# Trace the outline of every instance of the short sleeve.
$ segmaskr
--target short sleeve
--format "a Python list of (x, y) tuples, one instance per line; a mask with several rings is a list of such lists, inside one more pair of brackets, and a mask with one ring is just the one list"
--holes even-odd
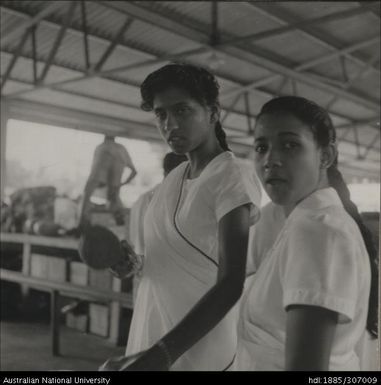
[(291, 305), (307, 305), (318, 306), (339, 313), (339, 322), (350, 322), (354, 316), (359, 287), (358, 271), (359, 267), (356, 257), (356, 248), (352, 239), (346, 232), (338, 228), (329, 227), (329, 219), (324, 220), (317, 218), (306, 218), (293, 227), (286, 236), (284, 259), (281, 260), (280, 269), (281, 280), (283, 287), (283, 305), (285, 309)]
[(217, 221), (218, 221), (225, 215), (232, 210), (242, 205), (251, 203), (250, 216), (250, 225), (254, 224), (259, 218), (259, 211), (261, 196), (261, 191), (260, 184), (254, 170), (250, 169), (244, 165), (231, 161), (233, 162), (226, 163), (223, 172), (225, 177), (215, 178), (215, 184), (213, 188), (215, 199), (215, 210)]

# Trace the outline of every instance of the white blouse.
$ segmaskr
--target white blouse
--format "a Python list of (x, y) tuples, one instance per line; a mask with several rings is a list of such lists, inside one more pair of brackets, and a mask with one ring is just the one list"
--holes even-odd
[(345, 210), (335, 190), (330, 187), (315, 192), (305, 199), (291, 212), (272, 247), (260, 265), (251, 284), (242, 301), (239, 331), (239, 346), (235, 366), (239, 370), (284, 370), (286, 333), (286, 310), (288, 306), (297, 304), (319, 306), (336, 312), (340, 315), (334, 339), (329, 366), (329, 370), (359, 370), (358, 360), (354, 348), (364, 333), (368, 309), (368, 301), (370, 289), (370, 275), (369, 258), (361, 235), (357, 225)]

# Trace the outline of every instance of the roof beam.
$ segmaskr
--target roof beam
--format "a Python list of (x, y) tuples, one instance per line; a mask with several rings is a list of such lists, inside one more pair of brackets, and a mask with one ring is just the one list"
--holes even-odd
[(86, 69), (89, 70), (91, 65), (88, 38), (87, 16), (87, 14), (86, 4), (85, 0), (80, 0), (81, 14), (81, 19), (83, 31), (84, 54)]
[(111, 42), (99, 61), (98, 62), (94, 67), (94, 71), (96, 72), (100, 72), (104, 64), (114, 51), (118, 44), (122, 42), (125, 33), (131, 25), (133, 21), (134, 20), (129, 17), (127, 17), (125, 21), (115, 37)]
[[(167, 60), (173, 60), (188, 55), (202, 53), (212, 48), (206, 44), (205, 44), (200, 47), (194, 49), (171, 55), (165, 55), (162, 57), (151, 59), (146, 61), (123, 66), (94, 74), (91, 75), (103, 76), (115, 72), (122, 71), (156, 63)], [(381, 37), (377, 36), (366, 41), (360, 42), (327, 55), (328, 56), (319, 57), (313, 60), (298, 66), (296, 70), (301, 71), (314, 66), (322, 62), (327, 61), (346, 52), (352, 52), (365, 46), (379, 42), (380, 38)], [(60, 84), (65, 84), (87, 78), (86, 74), (80, 77), (64, 81)], [(256, 86), (254, 84), (248, 87), (253, 90), (256, 87), (267, 84), (266, 82)], [(24, 14), (17, 11), (10, 10), (14, 13), (25, 17), (29, 17)], [(273, 78), (271, 77), (267, 78), (270, 83), (277, 78), (277, 74)], [(70, 30), (83, 34), (82, 32), (70, 27)], [(51, 22), (46, 21), (48, 24), (58, 25)], [(124, 46), (135, 49), (137, 48), (125, 45)], [(245, 87), (242, 92), (246, 91), (246, 84)], [(104, 39), (103, 37), (96, 36), (98, 38)], [(113, 3), (113, 8), (115, 8), (115, 3)], [(105, 4), (105, 6), (109, 6), (109, 4)], [(316, 81), (320, 82), (319, 80), (315, 79)], [(54, 84), (58, 85), (59, 83)]]
[(380, 135), (380, 130), (372, 139), (366, 147), (362, 155), (361, 156), (363, 159), (367, 159), (366, 158), (369, 153), (374, 147), (378, 140), (379, 143)]
[(36, 25), (35, 25), (31, 27), (32, 46), (33, 64), (33, 76), (34, 84), (36, 85), (38, 80), (37, 65), (37, 42), (36, 29)]
[[(52, 89), (63, 93), (64, 94), (81, 97), (88, 98), (92, 100), (107, 103), (114, 104), (119, 106), (139, 110), (141, 109), (138, 106), (110, 99), (104, 98), (98, 95), (97, 96), (91, 95), (86, 94), (79, 91), (75, 91), (63, 89)], [(352, 140), (344, 140), (353, 127), (355, 126), (359, 127), (374, 123), (376, 122), (377, 118), (370, 120), (360, 120), (338, 126), (335, 127), (338, 129), (342, 129), (347, 128), (347, 130), (342, 136), (338, 136), (338, 142), (343, 142), (356, 145), (356, 142)], [(231, 109), (226, 111), (226, 115), (231, 112), (241, 115), (245, 115), (249, 114), (249, 117), (255, 119), (257, 115), (245, 110), (246, 113)], [(224, 127), (230, 130), (235, 131), (241, 131), (245, 138), (247, 136), (248, 132), (234, 128), (225, 126)], [(31, 83), (23, 81), (18, 79), (10, 78), (10, 80), (25, 84), (26, 85), (31, 85)], [(7, 100), (12, 100), (15, 98), (4, 98)], [(361, 148), (365, 146), (363, 144), (359, 144)], [(227, 107), (221, 106), (224, 111)], [(224, 117), (221, 122), (223, 123)], [(364, 148), (364, 153), (366, 150)]]
[[(343, 49), (327, 55), (320, 56), (307, 62), (301, 64), (295, 67), (294, 70), (299, 72), (310, 68), (341, 55), (344, 52), (348, 52), (359, 49), (361, 47), (372, 45), (380, 42), (381, 38), (378, 36), (375, 37), (344, 48)], [(223, 94), (222, 97), (229, 97), (237, 93), (252, 89), (261, 86), (265, 85), (274, 81), (278, 79), (282, 75), (272, 75), (263, 79), (257, 80), (249, 84), (235, 90), (228, 91), (228, 92)]]
[[(75, 96), (87, 98), (91, 100), (112, 104), (123, 107), (125, 107), (141, 111), (140, 106), (134, 105), (129, 103), (121, 102), (117, 100), (109, 99), (96, 95), (87, 94), (76, 90), (75, 91), (67, 89), (64, 89), (56, 87), (49, 87), (49, 89), (65, 94)], [(29, 86), (32, 86), (33, 84), (20, 79), (13, 78), (9, 78), (9, 80)], [(8, 95), (4, 95), (6, 100), (12, 100), (16, 98), (13, 94), (8, 97)], [(244, 115), (244, 113), (235, 109), (233, 112), (240, 115)], [(235, 128), (229, 128), (232, 130), (238, 130)], [(136, 85), (130, 84), (131, 87)], [(252, 117), (256, 117), (253, 114)], [(241, 131), (244, 133), (244, 131), (240, 130)], [(223, 108), (225, 107), (220, 107)]]
[[(33, 89), (29, 89), (15, 92), (11, 94), (7, 94), (6, 96), (8, 99), (13, 98), (17, 98), (18, 96), (33, 92), (40, 89), (47, 88), (58, 90), (60, 90), (62, 85), (69, 83), (73, 83), (74, 79), (69, 79), (68, 81), (64, 81), (56, 83), (46, 84), (40, 86)], [(232, 104), (228, 106), (222, 106), (226, 113), (235, 112), (233, 113), (243, 114), (243, 112), (232, 110), (243, 92), (235, 92), (234, 95), (237, 95), (237, 100)], [(348, 117), (335, 112), (331, 114), (343, 119), (349, 120), (349, 124), (353, 124), (357, 122), (352, 119)], [(75, 69), (58, 63), (54, 64), (64, 69), (69, 69), (76, 72), (80, 73), (79, 69)], [(91, 77), (87, 75), (80, 75), (75, 77), (76, 81), (84, 80)], [(124, 81), (124, 84), (134, 87), (139, 87), (139, 84), (128, 81)], [(270, 97), (277, 96), (277, 93), (272, 93), (268, 91), (260, 91)], [(375, 126), (377, 122), (377, 117), (373, 117), (369, 122), (370, 125)], [(117, 80), (104, 77), (107, 80), (111, 82), (117, 82)], [(264, 82), (269, 78), (265, 78), (258, 81), (257, 83)], [(225, 100), (224, 95), (221, 95), (221, 100)], [(253, 114), (252, 117), (254, 118), (257, 116)], [(22, 56), (26, 59), (31, 59), (26, 57)], [(250, 87), (254, 86), (253, 82)], [(359, 120), (359, 124), (364, 122), (360, 121)], [(279, 75), (273, 75), (275, 77)], [(376, 129), (379, 129), (378, 125)], [(246, 88), (249, 89), (247, 85)], [(225, 120), (225, 117), (222, 119)], [(13, 53), (9, 53), (10, 55)]]
[[(280, 35), (281, 34), (296, 30), (306, 26), (310, 26), (315, 24), (319, 24), (330, 21), (335, 20), (346, 18), (363, 13), (369, 12), (368, 8), (360, 8), (350, 9), (343, 11), (335, 12), (328, 15), (321, 16), (317, 17), (294, 22), (290, 25), (287, 25), (280, 27), (240, 37), (233, 38), (229, 40), (225, 40), (220, 43), (227, 45), (232, 45), (243, 42), (255, 40), (256, 41)], [(258, 11), (268, 17), (269, 15), (261, 9), (258, 9)], [(254, 5), (255, 6), (252, 2), (248, 2), (250, 6)], [(274, 15), (270, 17), (274, 19)], [(278, 19), (276, 21), (280, 22)]]
[(54, 60), (56, 54), (62, 42), (69, 24), (72, 20), (72, 19), (76, 5), (76, 2), (73, 1), (69, 2), (68, 10), (63, 23), (57, 36), (53, 46), (50, 52), (44, 68), (41, 75), (37, 82), (38, 83), (43, 83), (50, 68)]
[(20, 56), (23, 48), (30, 32), (30, 31), (29, 27), (27, 30), (25, 30), (23, 35), (14, 54), (13, 55), (11, 62), (9, 64), (5, 73), (2, 77), (1, 88), (0, 87), (1, 93), (14, 67), (17, 60)]
[[(358, 70), (356, 74), (351, 77), (343, 84), (340, 86), (344, 89), (349, 89), (355, 82), (364, 77), (368, 73), (370, 68), (373, 64), (379, 60), (380, 52), (376, 52), (363, 67)], [(327, 107), (329, 109), (339, 98), (338, 96), (334, 96), (330, 101)]]
[[(287, 12), (284, 8), (280, 9), (273, 4), (269, 4), (265, 2), (250, 2), (250, 5), (255, 9), (279, 22), (286, 24), (296, 25), (296, 29), (302, 32), (307, 38), (312, 39), (319, 44), (331, 49), (339, 50), (343, 48), (341, 43), (337, 41), (333, 37), (321, 31), (317, 31), (314, 27), (315, 23), (308, 23), (299, 25), (297, 24), (303, 22), (290, 13), (292, 12)], [(321, 22), (325, 22), (334, 20), (335, 21), (357, 15), (366, 12), (372, 12), (368, 5), (363, 7), (359, 7), (345, 11), (340, 11), (321, 18)], [(363, 60), (349, 53), (344, 53), (345, 56), (352, 61), (360, 65), (365, 63)], [(374, 71), (380, 72), (379, 69), (373, 67)]]
[(50, 15), (56, 10), (61, 7), (62, 7), (62, 3), (59, 1), (52, 1), (49, 5), (42, 9), (39, 13), (27, 20), (23, 22), (18, 24), (15, 28), (10, 31), (5, 31), (0, 41), (0, 45), (3, 47), (12, 41), (20, 32), (33, 26), (40, 22), (44, 18)]
[(356, 3), (361, 7), (369, 9), (371, 12), (379, 18), (381, 17), (380, 10), (380, 2), (378, 1), (360, 1)]
[[(103, 133), (107, 132), (112, 133), (116, 136), (146, 140), (152, 140), (163, 143), (163, 141), (157, 129), (153, 124), (136, 122), (131, 120), (109, 117), (90, 112), (82, 111), (71, 108), (55, 106), (47, 103), (35, 102), (20, 99), (4, 100), (4, 102), (9, 111), (9, 118), (25, 120), (38, 123), (59, 126), (74, 129), (105, 134)], [(245, 154), (251, 149), (252, 145), (237, 143), (231, 143), (231, 148), (238, 153)]]
[[(225, 53), (275, 72), (310, 85), (314, 87), (360, 104), (372, 110), (379, 110), (379, 105), (378, 101), (365, 96), (346, 91), (332, 85), (323, 83), (308, 76), (309, 74), (301, 73), (280, 63), (263, 56), (258, 55), (255, 51), (236, 47), (214, 47), (215, 50)], [(130, 16), (138, 18), (161, 28), (181, 35), (202, 44), (208, 44), (206, 34), (189, 27), (183, 21), (176, 21), (163, 14), (159, 14), (134, 3), (126, 2), (107, 2), (101, 1), (99, 3), (130, 15)]]
[[(362, 46), (369, 44), (374, 44), (380, 40), (379, 36), (375, 37), (375, 38), (352, 45), (343, 49), (344, 50), (348, 51), (357, 49)], [(265, 84), (278, 78), (278, 75), (274, 75), (269, 78), (259, 80), (259, 84), (256, 82), (254, 82), (248, 86), (246, 84), (241, 92), (243, 92), (248, 88), (258, 87)], [(168, 59), (171, 57), (181, 56), (191, 52), (195, 53), (202, 52), (209, 47), (205, 46), (199, 48), (174, 55), (169, 55), (165, 57)], [(312, 65), (318, 61), (324, 60), (325, 57), (319, 57), (313, 61), (306, 63), (302, 64), (298, 69), (308, 68), (309, 65)], [(60, 84), (64, 84), (88, 78), (87, 74), (65, 81)], [(147, 62), (159, 62), (166, 58), (162, 57), (157, 59), (153, 59)], [(340, 52), (335, 52), (326, 56), (328, 57), (332, 57), (337, 56)], [(70, 29), (74, 32), (82, 35), (82, 32), (72, 28)], [(29, 17), (24, 14), (10, 10), (14, 13), (19, 14), (24, 17)], [(143, 64), (141, 62), (130, 65), (133, 66), (140, 66)], [(59, 85), (57, 84), (46, 85), (52, 88)], [(57, 25), (49, 21), (42, 21), (56, 26)], [(349, 118), (336, 113), (336, 115), (344, 118), (349, 119)], [(94, 37), (101, 39), (106, 39), (99, 36)], [(272, 96), (274, 95), (266, 91), (268, 95)], [(101, 72), (98, 76), (103, 76)], [(226, 95), (221, 95), (222, 99)], [(265, 92), (261, 90), (262, 93)]]

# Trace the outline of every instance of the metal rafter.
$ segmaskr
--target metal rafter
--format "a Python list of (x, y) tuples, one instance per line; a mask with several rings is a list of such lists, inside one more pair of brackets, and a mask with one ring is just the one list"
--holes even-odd
[(34, 85), (36, 85), (38, 80), (37, 65), (37, 42), (36, 29), (36, 25), (33, 25), (31, 28), (32, 49), (33, 61), (33, 73)]
[(88, 39), (87, 18), (86, 2), (83, 0), (80, 1), (81, 11), (81, 19), (83, 31), (83, 37), (85, 65), (87, 70), (89, 69), (91, 65), (89, 47)]
[[(373, 44), (377, 41), (379, 41), (379, 37), (375, 37), (377, 38), (372, 39), (362, 42), (356, 44), (352, 46), (344, 48), (342, 51), (346, 50), (347, 51), (355, 50), (361, 47), (369, 44)], [(341, 53), (338, 52), (336, 52), (329, 55), (327, 56), (331, 57), (334, 57)], [(199, 48), (195, 50), (192, 51), (194, 51), (202, 50), (204, 48)], [(319, 58), (316, 60), (323, 60), (326, 58), (322, 57), (324, 58)], [(302, 64), (301, 66), (306, 66), (306, 64)], [(154, 59), (155, 61), (161, 59)], [(277, 79), (278, 76), (279, 75), (275, 75)], [(272, 81), (275, 77), (274, 77), (270, 80)], [(138, 63), (138, 65), (141, 65), (141, 63)], [(82, 80), (85, 77), (81, 77)], [(69, 82), (72, 81), (71, 79)], [(253, 87), (255, 86), (253, 85), (252, 85)], [(309, 64), (308, 62), (307, 65)]]
[(75, 2), (69, 2), (68, 10), (63, 23), (59, 32), (57, 36), (48, 58), (45, 64), (45, 66), (38, 80), (38, 83), (43, 83), (50, 68), (53, 63), (56, 54), (62, 42), (69, 24), (72, 20), (76, 4)]
[(276, 92), (275, 93), (276, 96), (278, 96), (282, 93), (281, 92), (289, 80), (287, 77), (284, 77), (284, 78), (278, 88)]
[(340, 64), (343, 78), (344, 82), (348, 82), (349, 79), (347, 67), (345, 58), (344, 56), (340, 56), (339, 59)]
[(379, 18), (381, 17), (379, 6), (379, 1), (360, 1), (356, 3), (361, 7), (369, 9), (371, 12)]
[(114, 51), (117, 46), (122, 40), (125, 33), (131, 25), (133, 21), (134, 20), (129, 17), (127, 17), (127, 18), (120, 29), (115, 37), (111, 42), (101, 58), (95, 66), (94, 69), (95, 72), (100, 72), (104, 64)]
[[(269, 70), (289, 77), (319, 89), (347, 99), (365, 106), (373, 110), (379, 110), (379, 102), (366, 96), (348, 92), (332, 85), (322, 83), (319, 81), (308, 76), (308, 74), (298, 72), (280, 63), (260, 55), (252, 50), (237, 47), (215, 47), (216, 52), (220, 52), (234, 56), (240, 59), (260, 66)], [(207, 44), (205, 33), (198, 31), (179, 21), (174, 20), (162, 13), (154, 12), (135, 3), (123, 2), (105, 2), (101, 1), (100, 4), (130, 15), (155, 25), (161, 28), (181, 35), (202, 44)], [(255, 45), (251, 45), (252, 49)]]
[[(202, 45), (201, 47), (194, 49), (185, 51), (181, 53), (170, 55), (165, 55), (159, 58), (123, 66), (109, 70), (100, 72), (95, 75), (101, 76), (120, 71), (123, 71), (134, 68), (157, 63), (166, 60), (171, 60), (188, 55), (205, 52), (211, 48), (207, 45)], [(378, 43), (381, 37), (377, 36), (376, 37), (355, 44), (332, 53), (325, 56), (320, 56), (314, 60), (308, 62), (298, 66), (296, 70), (301, 71), (314, 66), (318, 64), (336, 57), (342, 54), (352, 52), (366, 46)], [(94, 76), (94, 73), (90, 75), (84, 75), (80, 77), (64, 81), (61, 84), (65, 84), (84, 79), (90, 76)], [(277, 79), (278, 75), (274, 75), (274, 77), (267, 78), (269, 82)], [(25, 14), (11, 10), (11, 12), (27, 17)], [(72, 31), (80, 33), (82, 36), (82, 31), (71, 28)], [(91, 35), (101, 39), (108, 40), (104, 37), (101, 37), (93, 34)], [(135, 49), (135, 47), (124, 45), (127, 47)], [(47, 23), (55, 25), (54, 23), (47, 21)], [(152, 55), (152, 53), (144, 52), (144, 53)], [(262, 85), (267, 84), (264, 81)], [(59, 85), (60, 83), (55, 83), (55, 85)], [(244, 85), (245, 89), (241, 90), (244, 92), (246, 88)]]
[[(234, 90), (233, 95), (236, 95), (236, 99), (234, 100), (232, 104), (227, 107), (222, 107), (225, 111), (225, 115), (222, 119), (222, 122), (224, 122), (229, 112), (234, 112), (242, 115), (242, 112), (232, 110), (240, 98), (243, 92), (238, 92)], [(62, 85), (73, 82), (73, 78), (69, 80), (56, 83), (42, 85), (36, 89), (49, 88), (59, 90)], [(6, 95), (7, 98), (14, 98), (20, 95), (31, 92), (35, 91), (35, 89), (30, 90), (25, 90)], [(266, 78), (240, 88), (239, 90), (245, 89), (249, 89), (254, 86), (268, 81), (268, 78)], [(346, 116), (344, 116), (336, 112), (333, 112), (333, 115), (354, 122), (354, 120)], [(57, 63), (55, 64), (65, 69), (75, 70), (73, 71), (80, 72), (76, 69)], [(89, 76), (84, 74), (74, 78), (78, 80), (83, 80), (89, 78)], [(137, 87), (140, 85), (130, 82), (132, 81), (124, 81), (123, 83), (129, 86)], [(265, 91), (266, 95), (272, 97), (277, 95), (276, 93), (266, 92)], [(370, 124), (375, 125), (376, 123), (376, 117), (370, 121)], [(101, 76), (109, 81), (116, 81), (118, 80), (108, 78), (104, 76)], [(229, 95), (225, 94), (220, 98), (223, 100)], [(273, 75), (273, 77), (278, 77), (278, 75)], [(255, 118), (255, 115), (252, 116)], [(85, 71), (82, 72), (85, 73)]]
[(211, 2), (211, 27), (210, 44), (212, 47), (218, 44), (220, 39), (218, 28), (218, 2), (214, 0), (214, 1)]
[[(334, 57), (337, 57), (343, 51), (349, 52), (348, 51), (357, 49), (361, 46), (370, 44), (374, 44), (380, 41), (380, 37), (377, 36), (373, 39), (365, 41), (349, 47), (345, 48), (341, 51), (338, 51), (333, 54), (317, 58), (301, 64), (294, 68), (295, 71), (301, 71), (311, 67), (317, 64), (322, 62), (327, 59), (329, 60)], [(247, 85), (239, 87), (233, 90), (228, 91), (221, 96), (222, 99), (230, 97), (234, 95), (242, 93), (248, 90), (251, 90), (256, 88), (270, 83), (278, 79), (282, 75), (272, 75), (270, 76), (253, 82)], [(276, 93), (278, 95), (280, 91), (289, 79), (288, 77), (285, 77), (286, 81)], [(231, 108), (235, 106), (239, 99), (239, 97), (232, 102)]]
[[(265, 15), (272, 18), (277, 21), (286, 24), (296, 25), (303, 22), (289, 12), (282, 8), (281, 9), (271, 4), (264, 2), (250, 2), (251, 6)], [(317, 31), (314, 27), (317, 23), (306, 23), (293, 28), (302, 32), (306, 37), (315, 41), (329, 48), (337, 50), (343, 48), (341, 43), (337, 41), (331, 36), (321, 31)], [(369, 5), (365, 5), (365, 6), (345, 11), (340, 11), (330, 15), (323, 16), (321, 21), (318, 23), (329, 21), (336, 21), (344, 18), (348, 18), (364, 12), (371, 12), (371, 9)], [(343, 54), (349, 59), (358, 64), (364, 64), (363, 60), (349, 53)], [(372, 68), (376, 71), (380, 72), (379, 68)]]
[(355, 144), (357, 156), (356, 159), (358, 160), (362, 160), (362, 158), (360, 148), (360, 144), (358, 134), (358, 128), (356, 124), (354, 124), (352, 129), (355, 141)]
[(253, 130), (251, 124), (250, 104), (249, 101), (249, 93), (245, 91), (244, 96), (245, 104), (245, 108), (247, 120), (248, 129), (247, 130), (247, 134), (250, 136), (252, 134)]
[[(76, 90), (76, 91), (65, 89), (53, 87), (51, 89), (58, 92), (69, 95), (82, 97), (87, 98), (91, 100), (103, 102), (113, 104), (118, 106), (125, 107), (137, 110), (137, 111), (141, 112), (140, 106), (135, 105), (128, 103), (117, 101), (118, 100), (104, 98), (98, 95), (97, 96), (81, 92)], [(13, 78), (8, 79), (28, 86), (34, 85), (32, 83), (19, 79)], [(242, 132), (245, 132), (237, 128), (232, 127), (228, 127), (230, 130)], [(243, 115), (245, 113), (234, 109), (234, 113)], [(14, 100), (14, 97), (10, 98), (6, 96), (7, 100)], [(135, 86), (137, 85), (129, 84), (131, 86)]]
[(35, 25), (61, 7), (63, 6), (60, 2), (52, 1), (48, 6), (44, 8), (38, 13), (29, 19), (15, 26), (15, 28), (10, 31), (4, 33), (0, 41), (0, 45), (3, 47), (12, 41), (20, 32), (29, 28)]
[(30, 28), (27, 28), (24, 32), (24, 33), (18, 45), (10, 63), (9, 64), (5, 73), (2, 77), (2, 81), (0, 90), (2, 91), (14, 67), (17, 60), (21, 54), (23, 48), (30, 32)]
[[(69, 95), (73, 96), (84, 97), (96, 101), (108, 103), (123, 107), (134, 109), (141, 111), (139, 107), (135, 105), (128, 103), (112, 100), (98, 96), (90, 95), (79, 91), (75, 91), (63, 89), (52, 89), (63, 93)], [(341, 125), (336, 127), (341, 129), (346, 128), (346, 131), (340, 136), (338, 136), (338, 142), (344, 142), (350, 144), (356, 144), (356, 142), (352, 140), (344, 140), (350, 131), (351, 132), (354, 125), (356, 125), (359, 127), (363, 125), (367, 125), (370, 123), (374, 123), (377, 118), (375, 118), (369, 121), (365, 120), (361, 120), (354, 122)], [(229, 131), (237, 132), (241, 132), (240, 138), (250, 137), (251, 135), (246, 132), (236, 128), (223, 125)], [(18, 79), (10, 78), (10, 80), (21, 83), (27, 85), (32, 85), (31, 83)], [(244, 113), (239, 111), (231, 111), (240, 115), (244, 115)], [(256, 115), (249, 112), (250, 117), (255, 119)], [(364, 147), (366, 145), (359, 144), (360, 148)], [(229, 139), (233, 139), (235, 138), (229, 135)], [(18, 100), (13, 98), (8, 100)], [(368, 147), (367, 145), (364, 153)], [(242, 95), (239, 95), (240, 98)], [(373, 149), (371, 148), (369, 151)], [(246, 114), (247, 117), (247, 111)]]
[(362, 158), (365, 159), (369, 153), (374, 147), (378, 140), (379, 143), (380, 135), (380, 130), (372, 139), (366, 147), (362, 155)]
[[(374, 63), (378, 61), (380, 53), (376, 52), (368, 61), (367, 63), (364, 63), (363, 67), (358, 70), (355, 75), (351, 76), (341, 87), (344, 89), (348, 89), (357, 81), (363, 77), (368, 73), (369, 69), (372, 65)], [(334, 96), (329, 102), (326, 108), (329, 110), (339, 98), (338, 96)]]

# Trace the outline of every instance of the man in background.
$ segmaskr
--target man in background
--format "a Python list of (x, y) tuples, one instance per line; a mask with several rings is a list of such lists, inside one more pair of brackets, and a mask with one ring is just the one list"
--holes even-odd
[[(124, 225), (124, 207), (119, 195), (120, 187), (130, 182), (137, 174), (136, 169), (128, 152), (124, 146), (115, 142), (115, 136), (105, 135), (104, 142), (97, 146), (95, 150), (90, 174), (85, 186), (83, 199), (79, 222), (80, 230), (84, 224), (90, 222), (91, 206), (91, 197), (97, 188), (106, 188), (106, 193), (109, 209), (112, 213), (118, 226)], [(130, 169), (130, 174), (124, 182), (120, 182), (126, 166)]]

